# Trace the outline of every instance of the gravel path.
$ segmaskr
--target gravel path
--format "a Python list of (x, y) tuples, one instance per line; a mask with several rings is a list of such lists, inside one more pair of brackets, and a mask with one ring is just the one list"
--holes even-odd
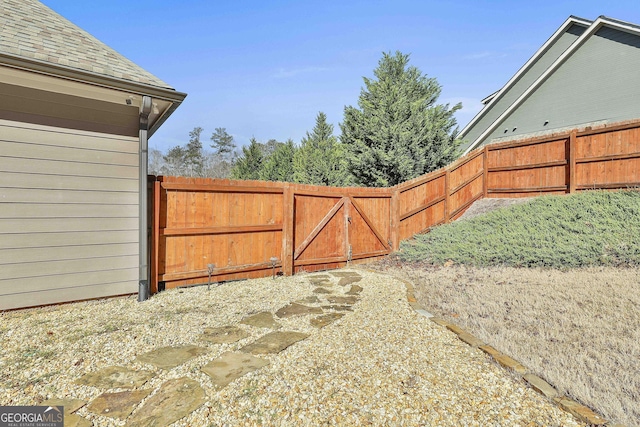
[[(106, 390), (74, 383), (83, 374), (114, 366), (155, 372), (155, 376), (139, 388), (153, 391), (149, 398), (168, 380), (187, 377), (197, 381), (206, 393), (206, 403), (173, 426), (228, 426), (251, 425), (308, 426), (335, 425), (444, 426), (575, 426), (584, 425), (526, 386), (524, 382), (500, 367), (481, 351), (464, 344), (452, 333), (416, 313), (407, 302), (405, 284), (387, 276), (362, 270), (352, 270), (362, 275), (360, 298), (343, 317), (319, 330), (309, 323), (317, 314), (276, 319), (284, 330), (307, 333), (309, 337), (276, 354), (259, 355), (271, 363), (218, 389), (200, 368), (226, 351), (236, 351), (272, 330), (239, 324), (244, 317), (263, 311), (275, 312), (291, 302), (316, 295), (321, 301), (305, 304), (318, 307), (327, 306), (326, 295), (312, 292), (318, 286), (310, 281), (319, 274), (262, 279), (224, 284), (207, 291), (206, 286), (164, 292), (143, 303), (137, 303), (134, 297), (110, 299), (0, 314), (0, 405), (32, 405), (50, 398), (74, 398), (90, 402)], [(188, 344), (206, 347), (209, 351), (174, 368), (163, 370), (136, 360), (136, 356), (160, 347)], [(200, 340), (203, 329), (229, 325), (241, 326), (249, 336), (231, 344), (213, 344)], [(84, 407), (75, 412), (98, 426), (126, 426), (126, 421), (95, 414)], [(324, 272), (331, 284), (327, 289), (335, 295), (345, 294), (352, 285), (338, 286), (340, 278)]]

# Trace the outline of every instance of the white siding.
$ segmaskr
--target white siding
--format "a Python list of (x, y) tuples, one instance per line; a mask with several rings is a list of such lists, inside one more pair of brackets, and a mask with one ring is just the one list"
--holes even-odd
[(138, 138), (119, 136), (0, 120), (0, 310), (137, 292), (138, 270)]

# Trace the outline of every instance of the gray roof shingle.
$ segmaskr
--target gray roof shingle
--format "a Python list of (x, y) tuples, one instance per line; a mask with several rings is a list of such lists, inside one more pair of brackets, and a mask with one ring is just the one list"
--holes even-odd
[(162, 88), (174, 89), (169, 85), (151, 74), (44, 5), (36, 0), (0, 0), (0, 53), (13, 56), (36, 60), (115, 78)]

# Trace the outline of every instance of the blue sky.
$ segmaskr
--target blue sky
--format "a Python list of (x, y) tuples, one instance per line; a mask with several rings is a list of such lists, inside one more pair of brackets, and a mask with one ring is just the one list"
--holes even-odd
[(356, 106), (364, 77), (371, 77), (383, 51), (411, 53), (411, 63), (430, 77), (435, 77), (443, 87), (439, 103), (463, 103), (463, 109), (456, 115), (460, 129), (479, 111), (481, 99), (499, 89), (535, 52), (571, 14), (592, 20), (601, 15), (640, 24), (640, 8), (637, 1), (421, 1), (413, 0), (377, 1), (295, 1), (115, 0), (84, 2), (77, 0), (41, 0), (48, 6), (97, 38), (188, 96), (180, 107), (150, 140), (150, 146), (162, 150), (188, 142), (188, 132), (197, 126), (203, 127), (205, 143), (216, 127), (225, 127), (240, 147), (253, 136), (260, 141), (293, 139), (297, 143), (314, 127), (316, 113), (323, 110), (339, 135), (345, 105)]

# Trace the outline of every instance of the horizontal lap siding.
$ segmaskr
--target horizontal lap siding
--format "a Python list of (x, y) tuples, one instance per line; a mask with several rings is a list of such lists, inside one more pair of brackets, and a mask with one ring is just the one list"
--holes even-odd
[(132, 293), (137, 291), (138, 267), (138, 139), (19, 123), (0, 120), (0, 309), (7, 309)]

